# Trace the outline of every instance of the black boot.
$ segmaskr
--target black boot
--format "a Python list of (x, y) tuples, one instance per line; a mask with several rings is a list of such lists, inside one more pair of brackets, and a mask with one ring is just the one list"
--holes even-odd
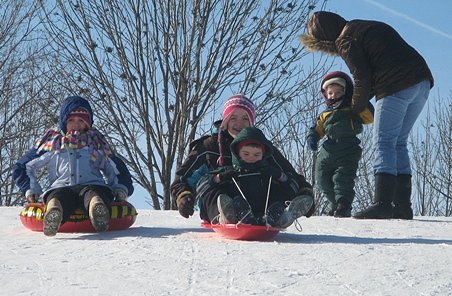
[(352, 209), (351, 202), (345, 199), (346, 198), (342, 198), (338, 200), (336, 212), (335, 210), (334, 215), (334, 217), (339, 218), (346, 218), (351, 217), (351, 211)]
[(394, 203), (393, 218), (399, 219), (403, 219), (412, 220), (413, 218), (413, 211), (411, 207), (411, 200), (410, 202), (412, 186), (411, 179), (411, 175), (406, 174), (402, 174), (397, 176), (397, 187), (394, 197), (393, 201)]
[(380, 173), (375, 175), (375, 192), (374, 201), (373, 205), (362, 211), (354, 215), (354, 218), (363, 219), (389, 219), (393, 217), (392, 208), (392, 201), (395, 194), (397, 182), (397, 177), (393, 175), (384, 173)]
[(281, 216), (283, 214), (286, 207), (284, 203), (280, 201), (278, 201), (269, 206), (267, 210), (266, 220), (264, 225), (277, 226), (277, 223)]

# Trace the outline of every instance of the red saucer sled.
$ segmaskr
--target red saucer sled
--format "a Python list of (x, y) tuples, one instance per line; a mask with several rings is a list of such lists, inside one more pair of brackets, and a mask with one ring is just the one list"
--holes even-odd
[[(112, 212), (108, 231), (122, 230), (127, 229), (135, 222), (137, 214), (135, 207), (126, 201), (124, 202), (113, 202), (111, 206)], [(20, 220), (25, 227), (33, 231), (43, 231), (43, 218), (45, 210), (45, 204), (41, 203), (28, 203), (22, 209), (20, 215)], [(85, 232), (90, 233), (95, 231), (88, 217), (81, 208), (76, 210), (71, 215), (68, 221), (67, 221), (59, 228), (58, 232)]]
[(237, 240), (246, 240), (253, 241), (251, 240), (261, 241), (270, 240), (274, 238), (280, 231), (284, 231), (286, 228), (269, 227), (260, 225), (242, 224), (211, 224), (205, 221), (204, 220), (201, 224), (202, 227), (212, 229), (223, 237), (228, 239)]

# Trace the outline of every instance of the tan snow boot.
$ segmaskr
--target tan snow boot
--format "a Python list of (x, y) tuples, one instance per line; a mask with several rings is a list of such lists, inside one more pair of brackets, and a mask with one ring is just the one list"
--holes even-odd
[(107, 206), (105, 204), (102, 199), (98, 196), (94, 196), (91, 200), (89, 204), (89, 214), (90, 220), (94, 228), (97, 232), (102, 232), (107, 231), (109, 227), (110, 213)]
[(58, 231), (61, 224), (63, 213), (62, 207), (61, 204), (58, 199), (54, 198), (47, 203), (43, 221), (43, 233), (47, 236), (55, 236)]

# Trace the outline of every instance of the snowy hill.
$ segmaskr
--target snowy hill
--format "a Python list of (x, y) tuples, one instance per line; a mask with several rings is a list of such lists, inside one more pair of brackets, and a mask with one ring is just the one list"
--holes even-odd
[(414, 221), (337, 219), (330, 217), (315, 217), (298, 219), (304, 229), (301, 234), (293, 225), (270, 242), (235, 241), (223, 239), (211, 230), (201, 228), (198, 215), (187, 220), (175, 212), (140, 210), (136, 223), (129, 230), (94, 234), (59, 234), (51, 239), (38, 232), (32, 232), (24, 228), (19, 219), (20, 207), (9, 208), (1, 207), (0, 212), (0, 243), (0, 269), (2, 281), (1, 295), (285, 295), (452, 295), (452, 218), (436, 217), (415, 217)]

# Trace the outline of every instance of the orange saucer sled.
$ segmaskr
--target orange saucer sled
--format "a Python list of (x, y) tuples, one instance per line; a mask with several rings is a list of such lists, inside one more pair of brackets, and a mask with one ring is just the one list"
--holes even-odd
[[(135, 207), (127, 201), (123, 202), (113, 202), (111, 205), (111, 217), (108, 230), (111, 231), (128, 229), (135, 222), (137, 214)], [(45, 209), (45, 204), (41, 203), (28, 203), (22, 209), (20, 215), (20, 220), (25, 227), (33, 231), (43, 231), (43, 220)], [(64, 224), (59, 228), (58, 232), (95, 232), (95, 231), (88, 217), (82, 208), (75, 210)]]
[(286, 228), (269, 227), (260, 225), (240, 224), (228, 224), (224, 225), (220, 224), (211, 224), (207, 222), (203, 221), (201, 224), (202, 227), (212, 229), (223, 237), (228, 239), (237, 240), (249, 240), (264, 241), (273, 239), (280, 231), (284, 231)]

